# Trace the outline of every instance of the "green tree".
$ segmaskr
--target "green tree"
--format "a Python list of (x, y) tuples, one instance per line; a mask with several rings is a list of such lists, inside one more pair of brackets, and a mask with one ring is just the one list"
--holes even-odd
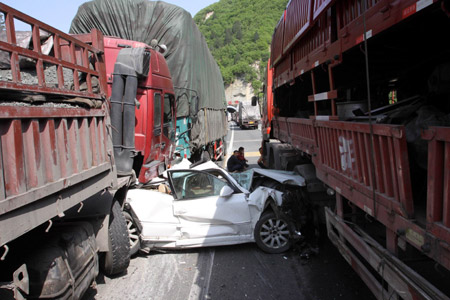
[(225, 31), (225, 37), (224, 44), (227, 45), (230, 43), (231, 43), (232, 39), (232, 30), (230, 28), (226, 28)]
[(259, 35), (257, 31), (256, 31), (253, 37), (253, 41), (255, 42), (259, 40)]
[(238, 63), (241, 57), (239, 53), (236, 53), (234, 58), (234, 62), (235, 64)]
[(239, 30), (241, 30), (241, 23), (238, 19), (237, 21), (235, 21), (232, 28), (232, 32), (235, 33)]
[[(262, 85), (263, 71), (267, 64), (268, 59), (270, 55), (269, 48), (274, 29), (280, 19), (287, 4), (288, 0), (221, 0), (196, 13), (194, 20), (205, 38), (221, 70), (225, 84), (230, 84), (238, 77), (245, 80), (252, 85), (256, 92)], [(205, 21), (206, 14), (212, 12), (214, 16)], [(255, 63), (259, 64), (259, 70), (253, 67)]]

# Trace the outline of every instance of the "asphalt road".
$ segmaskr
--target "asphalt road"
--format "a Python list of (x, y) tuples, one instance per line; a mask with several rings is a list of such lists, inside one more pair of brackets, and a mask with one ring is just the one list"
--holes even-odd
[[(368, 289), (335, 248), (323, 234), (319, 244), (319, 252), (306, 258), (303, 248), (295, 247), (287, 253), (279, 254), (265, 254), (254, 243), (240, 245), (165, 252), (154, 251), (147, 255), (141, 254), (131, 260), (127, 273), (110, 279), (100, 274), (97, 279), (97, 286), (88, 291), (82, 300), (147, 299), (159, 300), (212, 299), (272, 299), (276, 300), (291, 299), (313, 300), (344, 299), (348, 300), (359, 299), (375, 299)], [(228, 146), (231, 150), (244, 146), (250, 166), (255, 164), (259, 156), (257, 152), (260, 145), (260, 130), (241, 130), (232, 124), (228, 137), (229, 141)]]
[[(260, 155), (259, 153), (259, 149), (261, 146), (261, 131), (252, 129), (241, 129), (232, 121), (229, 125), (230, 130), (227, 137), (227, 142), (226, 144), (228, 148), (227, 154), (228, 156), (232, 155), (233, 150), (238, 150), (239, 147), (244, 147), (245, 152), (245, 156), (248, 160), (248, 164), (250, 165), (250, 168), (257, 167), (257, 161)], [(223, 165), (225, 167), (226, 160), (225, 158)]]

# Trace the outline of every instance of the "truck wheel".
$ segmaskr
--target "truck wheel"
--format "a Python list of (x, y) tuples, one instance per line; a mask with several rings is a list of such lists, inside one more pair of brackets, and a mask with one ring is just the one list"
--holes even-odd
[(287, 220), (282, 217), (278, 218), (276, 217), (275, 213), (270, 211), (263, 214), (257, 223), (255, 227), (254, 234), (255, 241), (259, 248), (265, 252), (273, 254), (281, 253), (286, 251), (290, 248), (291, 244), (290, 236), (289, 227)]
[(210, 145), (208, 148), (207, 152), (209, 153), (210, 159), (211, 161), (215, 161), (215, 158), (214, 147)]
[(227, 147), (227, 143), (225, 138), (221, 141), (223, 141), (223, 158), (225, 158), (227, 154), (227, 149), (228, 151)]
[(118, 274), (125, 271), (129, 265), (130, 261), (130, 246), (126, 221), (118, 201), (114, 201), (111, 211), (108, 231), (109, 235), (109, 251), (104, 254), (101, 264), (102, 265), (103, 273), (108, 276)]
[(269, 147), (269, 160), (268, 158), (269, 169), (275, 169), (275, 160), (273, 151), (272, 147)]
[(138, 229), (133, 218), (132, 217), (128, 212), (124, 211), (123, 213), (126, 221), (128, 233), (129, 242), (130, 246), (130, 256), (134, 256), (138, 251), (140, 248), (140, 242)]
[(201, 154), (201, 158), (200, 160), (201, 162), (205, 162), (211, 160), (211, 157), (209, 152), (205, 150), (205, 152), (204, 150)]

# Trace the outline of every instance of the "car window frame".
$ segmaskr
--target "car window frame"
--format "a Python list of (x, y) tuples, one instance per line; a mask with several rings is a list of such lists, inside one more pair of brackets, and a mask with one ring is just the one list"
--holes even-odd
[[(229, 180), (227, 176), (223, 176), (223, 179), (219, 178), (213, 174), (210, 173), (206, 170), (181, 169), (177, 170), (167, 170), (168, 174), (168, 179), (171, 190), (175, 201), (179, 201), (192, 200), (215, 196), (219, 197), (219, 195), (214, 195), (202, 196), (186, 198), (179, 197), (173, 183), (172, 178), (172, 173), (181, 172), (202, 173), (206, 175), (213, 176), (217, 178), (218, 180), (222, 180), (226, 182), (228, 186), (234, 190), (234, 193), (242, 193), (242, 191), (241, 190), (236, 188), (234, 184)], [(221, 172), (218, 172), (224, 175), (226, 175)]]

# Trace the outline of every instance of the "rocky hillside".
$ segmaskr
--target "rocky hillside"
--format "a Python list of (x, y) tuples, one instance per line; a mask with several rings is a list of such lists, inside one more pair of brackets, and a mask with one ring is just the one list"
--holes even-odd
[(262, 85), (263, 73), (269, 57), (269, 47), (273, 31), (285, 8), (288, 0), (221, 0), (199, 11), (194, 18), (197, 25), (204, 36), (213, 55), (219, 64), (227, 90), (227, 101), (249, 99), (253, 93), (249, 95), (249, 91), (259, 91)]

